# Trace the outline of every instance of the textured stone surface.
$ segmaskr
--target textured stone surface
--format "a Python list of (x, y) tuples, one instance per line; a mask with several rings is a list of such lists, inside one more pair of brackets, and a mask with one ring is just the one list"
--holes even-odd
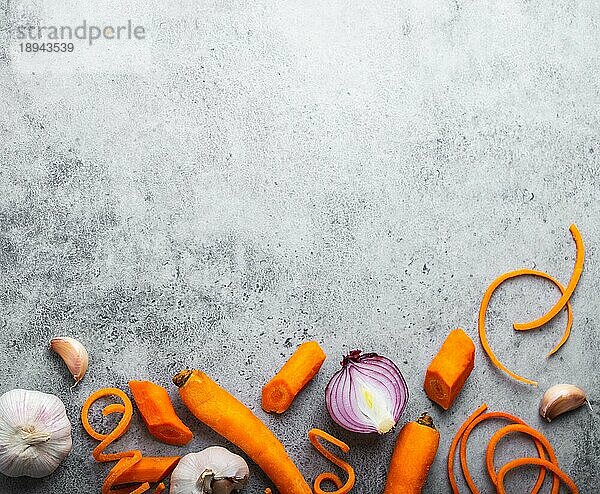
[[(108, 466), (94, 463), (89, 455), (96, 442), (84, 435), (77, 416), (85, 396), (101, 386), (125, 387), (128, 379), (151, 379), (168, 387), (178, 410), (197, 435), (188, 449), (171, 448), (153, 441), (137, 418), (118, 448), (139, 447), (147, 454), (179, 454), (226, 442), (193, 419), (182, 407), (169, 378), (184, 366), (202, 368), (244, 401), (275, 430), (309, 480), (328, 466), (311, 449), (304, 434), (317, 425), (349, 441), (360, 494), (381, 491), (394, 437), (361, 437), (341, 431), (324, 412), (323, 389), (343, 353), (356, 347), (393, 357), (403, 371), (412, 392), (404, 421), (428, 409), (442, 433), (440, 451), (424, 493), (448, 493), (444, 461), (453, 432), (480, 403), (517, 414), (549, 436), (562, 465), (585, 493), (597, 492), (600, 433), (598, 413), (583, 408), (548, 425), (537, 416), (538, 398), (547, 386), (566, 381), (585, 387), (598, 410), (598, 317), (600, 212), (599, 5), (596, 1), (547, 1), (269, 2), (218, 1), (172, 4), (138, 2), (116, 19), (143, 19), (149, 36), (134, 46), (144, 64), (97, 69), (90, 54), (88, 70), (34, 70), (41, 58), (20, 59), (5, 30), (22, 20), (18, 2), (0, 1), (1, 36), (0, 187), (0, 393), (18, 386), (55, 393), (65, 401), (74, 427), (74, 450), (59, 470), (46, 480), (0, 478), (0, 493), (98, 493)], [(567, 227), (577, 222), (588, 248), (584, 274), (572, 300), (575, 320), (571, 339), (555, 358), (543, 359), (566, 325), (564, 313), (541, 331), (515, 335), (510, 323), (541, 315), (558, 296), (548, 283), (527, 278), (507, 283), (494, 297), (487, 316), (492, 345), (510, 367), (541, 382), (540, 390), (515, 383), (492, 367), (477, 342), (477, 366), (451, 411), (443, 413), (429, 402), (421, 389), (424, 370), (450, 329), (461, 326), (476, 340), (476, 316), (484, 289), (500, 273), (518, 267), (536, 267), (568, 281), (575, 253)], [(321, 372), (284, 416), (271, 418), (259, 410), (260, 389), (301, 341), (319, 340), (329, 356)], [(75, 335), (89, 347), (92, 361), (86, 379), (74, 390), (62, 362), (46, 348), (55, 335)], [(489, 426), (472, 435), (472, 470), (483, 490), (490, 491), (481, 457)], [(524, 471), (511, 477), (511, 493), (527, 492), (535, 473)], [(518, 440), (500, 446), (499, 458), (532, 451), (531, 445)], [(89, 20), (101, 19), (107, 7), (90, 1), (78, 4)], [(261, 493), (268, 480), (254, 467), (248, 494)], [(132, 42), (120, 44), (114, 60), (124, 58)], [(85, 45), (78, 45), (77, 61), (86, 60)], [(74, 8), (66, 3), (53, 16)]]

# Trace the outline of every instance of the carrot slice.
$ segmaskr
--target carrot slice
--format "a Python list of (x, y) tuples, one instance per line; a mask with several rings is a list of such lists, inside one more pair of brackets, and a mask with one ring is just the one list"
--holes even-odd
[[(493, 419), (502, 419), (511, 421), (518, 424), (528, 425), (523, 421), (514, 415), (504, 412), (488, 412), (473, 419), (469, 425), (465, 429), (461, 439), (459, 456), (463, 473), (466, 481), (473, 494), (479, 494), (479, 491), (474, 482), (468, 468), (466, 452), (468, 437), (477, 425), (486, 420)], [(536, 494), (541, 489), (545, 476), (545, 469), (540, 469), (539, 475), (531, 494)], [(542, 444), (534, 438), (535, 445), (540, 456), (546, 458)]]
[(487, 410), (487, 405), (483, 404), (470, 415), (463, 423), (460, 427), (452, 440), (448, 455), (447, 467), (449, 480), (450, 482), (453, 494), (459, 494), (459, 492), (454, 472), (454, 460), (457, 446), (459, 443), (466, 428), (479, 416)]
[(525, 323), (515, 323), (513, 326), (515, 330), (527, 330), (537, 328), (547, 323), (557, 315), (570, 299), (577, 285), (583, 271), (584, 257), (584, 244), (580, 233), (575, 224), (570, 225), (570, 231), (576, 245), (576, 256), (574, 269), (570, 280), (560, 299), (556, 303), (547, 313), (533, 321)]
[[(326, 494), (329, 492), (336, 494), (346, 494), (353, 488), (355, 481), (355, 476), (354, 469), (346, 462), (342, 460), (329, 451), (319, 442), (318, 437), (325, 440), (341, 449), (344, 453), (348, 453), (350, 448), (347, 444), (331, 435), (319, 429), (311, 429), (308, 433), (309, 440), (318, 452), (347, 473), (348, 479), (344, 485), (337, 475), (331, 472), (324, 472), (317, 476), (314, 483), (314, 488), (315, 494)], [(321, 484), (327, 480), (332, 481), (337, 487), (336, 491), (325, 491), (321, 488)]]
[(498, 494), (506, 494), (506, 491), (504, 487), (504, 478), (507, 473), (512, 470), (519, 467), (529, 465), (539, 466), (549, 470), (559, 477), (562, 482), (568, 487), (573, 494), (578, 494), (578, 489), (577, 487), (570, 477), (557, 466), (549, 461), (538, 458), (523, 457), (511, 461), (504, 465), (498, 472), (497, 485)]
[(472, 340), (462, 329), (459, 328), (450, 332), (436, 355), (427, 368), (424, 384), (424, 388), (428, 397), (444, 409), (448, 410), (461, 390), (474, 367), (475, 347)]
[(142, 457), (139, 461), (119, 476), (115, 481), (115, 485), (146, 482), (154, 483), (159, 482), (166, 478), (173, 471), (181, 457)]
[[(566, 291), (560, 282), (545, 272), (528, 269), (517, 269), (503, 274), (495, 279), (486, 290), (481, 303), (478, 318), (478, 329), (481, 342), (486, 353), (496, 367), (503, 371), (513, 378), (526, 384), (537, 385), (537, 382), (524, 378), (508, 369), (505, 365), (501, 363), (491, 348), (486, 335), (485, 320), (488, 305), (493, 294), (500, 285), (507, 280), (515, 277), (528, 275), (540, 277), (548, 280), (554, 283), (563, 294)], [(551, 351), (549, 355), (555, 353), (566, 341), (570, 333), (572, 322), (572, 311), (570, 303), (567, 302), (568, 321), (566, 331), (558, 345)]]
[(131, 380), (128, 384), (137, 407), (151, 435), (162, 442), (173, 445), (182, 446), (190, 442), (193, 437), (193, 433), (180, 419), (177, 415), (166, 389), (150, 381), (135, 381)]
[[(489, 442), (486, 451), (486, 467), (491, 480), (494, 485), (497, 485), (497, 475), (494, 466), (494, 458), (496, 445), (502, 438), (509, 434), (517, 432), (528, 435), (540, 443), (548, 454), (549, 461), (558, 466), (558, 460), (550, 443), (544, 435), (531, 427), (520, 423), (506, 426), (495, 432)], [(560, 479), (555, 475), (553, 481), (552, 490), (552, 494), (558, 494), (560, 487)], [(540, 454), (541, 459), (546, 459), (544, 455)]]
[(324, 352), (316, 341), (310, 341), (301, 344), (290, 358), (273, 378), (263, 387), (262, 394), (262, 408), (268, 412), (282, 413), (287, 410), (297, 395), (317, 373), (322, 365), (326, 357)]

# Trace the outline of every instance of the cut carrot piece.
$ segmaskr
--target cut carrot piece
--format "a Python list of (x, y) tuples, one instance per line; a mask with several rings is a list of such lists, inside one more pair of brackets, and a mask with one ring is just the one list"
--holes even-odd
[(466, 428), (479, 416), (487, 410), (487, 405), (483, 404), (470, 415), (463, 423), (460, 427), (452, 440), (448, 455), (447, 465), (448, 475), (453, 494), (459, 494), (456, 478), (454, 474), (454, 462), (456, 449)]
[(419, 419), (406, 423), (399, 432), (388, 470), (387, 478), (383, 494), (421, 494), (425, 482), (438, 450), (440, 435), (433, 425), (433, 421), (429, 415), (423, 414)]
[(547, 323), (557, 315), (570, 299), (579, 281), (583, 270), (584, 260), (584, 244), (580, 233), (575, 224), (572, 224), (569, 228), (576, 245), (576, 257), (574, 269), (570, 280), (560, 299), (556, 303), (547, 313), (535, 320), (527, 323), (514, 323), (514, 330), (527, 330), (537, 328)]
[[(477, 494), (480, 492), (476, 486), (468, 469), (466, 452), (468, 438), (475, 427), (483, 421), (491, 419), (501, 419), (511, 421), (518, 424), (528, 425), (519, 418), (511, 414), (504, 412), (488, 412), (473, 419), (463, 432), (460, 444), (460, 459), (462, 471), (466, 481), (472, 493)], [(531, 494), (536, 494), (542, 487), (545, 476), (545, 470), (541, 468), (537, 480)], [(545, 458), (543, 446), (534, 437), (534, 442), (539, 455)]]
[[(485, 324), (485, 318), (488, 306), (491, 298), (496, 289), (505, 281), (516, 277), (528, 275), (540, 277), (548, 280), (554, 283), (563, 294), (565, 290), (561, 284), (554, 278), (545, 272), (528, 269), (520, 269), (505, 273), (494, 280), (487, 289), (483, 297), (480, 307), (478, 319), (478, 330), (482, 346), (494, 365), (501, 370), (513, 378), (526, 384), (537, 385), (537, 382), (524, 378), (508, 369), (504, 364), (502, 364), (492, 350), (487, 338)], [(568, 319), (566, 331), (558, 345), (549, 353), (552, 354), (558, 350), (566, 341), (569, 335), (572, 324), (572, 310), (569, 302), (567, 303)]]
[(281, 494), (312, 494), (310, 487), (288, 455), (282, 444), (259, 418), (243, 404), (204, 373), (197, 370), (184, 370), (174, 376), (173, 381), (179, 388), (179, 393), (185, 405), (197, 418), (218, 433), (242, 449), (271, 479)]
[(164, 443), (181, 446), (185, 445), (193, 438), (193, 434), (190, 430), (179, 418), (174, 409), (166, 389), (156, 384), (149, 381), (129, 381), (128, 385), (131, 391), (137, 407), (151, 435)]
[[(317, 476), (314, 483), (314, 488), (315, 494), (327, 494), (327, 492), (335, 494), (346, 494), (352, 489), (355, 483), (355, 476), (354, 469), (346, 462), (342, 460), (328, 450), (319, 442), (318, 438), (323, 439), (338, 447), (345, 453), (349, 453), (349, 446), (342, 441), (319, 429), (311, 429), (308, 433), (309, 440), (318, 452), (337, 466), (346, 472), (348, 478), (345, 485), (337, 475), (331, 472), (324, 472)], [(332, 481), (338, 490), (332, 491), (325, 491), (321, 488), (321, 484), (326, 481)]]
[(277, 374), (263, 387), (262, 394), (262, 408), (268, 412), (282, 413), (287, 410), (296, 396), (318, 372), (326, 357), (324, 352), (316, 341), (310, 341), (301, 344), (298, 348)]
[(460, 328), (450, 332), (437, 354), (429, 365), (425, 377), (424, 388), (429, 398), (446, 410), (452, 405), (474, 367), (475, 349), (472, 339)]
[[(507, 435), (515, 432), (520, 433), (527, 434), (542, 445), (547, 453), (550, 461), (554, 464), (558, 466), (558, 461), (551, 445), (545, 436), (538, 431), (524, 424), (518, 423), (506, 426), (495, 432), (489, 442), (486, 451), (486, 467), (491, 480), (494, 485), (497, 485), (497, 475), (495, 471), (494, 462), (495, 449), (499, 441)], [(560, 487), (560, 479), (555, 475), (553, 481), (552, 494), (558, 494)], [(546, 459), (545, 455), (541, 453), (539, 458)]]
[(541, 467), (543, 469), (547, 469), (551, 471), (560, 478), (560, 479), (570, 490), (574, 494), (578, 494), (578, 489), (572, 479), (556, 465), (546, 460), (538, 458), (531, 458), (526, 457), (513, 460), (504, 465), (498, 472), (497, 487), (498, 494), (506, 494), (506, 491), (504, 487), (504, 478), (507, 473), (512, 470), (519, 467), (532, 465)]
[(115, 485), (147, 482), (153, 483), (160, 482), (169, 476), (179, 461), (181, 457), (142, 457), (138, 462), (115, 479)]

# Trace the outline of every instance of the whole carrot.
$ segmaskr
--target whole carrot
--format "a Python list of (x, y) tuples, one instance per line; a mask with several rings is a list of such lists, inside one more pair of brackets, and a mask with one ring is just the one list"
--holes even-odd
[(243, 450), (272, 480), (280, 494), (312, 494), (311, 489), (289, 456), (281, 443), (260, 419), (243, 404), (204, 373), (197, 370), (184, 370), (173, 376), (173, 381), (179, 388), (179, 393), (186, 407), (201, 421)]
[(383, 494), (420, 494), (426, 481), (429, 470), (435, 458), (439, 443), (439, 433), (435, 428), (431, 417), (424, 412), (418, 420), (406, 423), (399, 433), (393, 453)]
[(296, 396), (304, 387), (318, 372), (326, 357), (325, 354), (317, 342), (313, 341), (309, 341), (301, 344), (298, 348), (277, 374), (263, 387), (262, 394), (262, 407), (265, 411), (270, 412), (282, 413), (287, 410)]

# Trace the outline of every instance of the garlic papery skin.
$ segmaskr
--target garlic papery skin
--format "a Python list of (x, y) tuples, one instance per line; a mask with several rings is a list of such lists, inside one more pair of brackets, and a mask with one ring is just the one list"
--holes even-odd
[(241, 490), (246, 483), (249, 476), (249, 467), (243, 458), (219, 446), (212, 446), (196, 453), (189, 453), (181, 459), (171, 475), (170, 494), (228, 494), (235, 490)]
[(69, 453), (72, 447), (71, 425), (66, 415), (65, 406), (57, 396), (36, 391), (15, 389), (0, 395), (0, 473), (12, 477), (28, 476), (38, 478), (52, 474)]
[(551, 387), (545, 392), (540, 402), (539, 414), (549, 422), (558, 416), (564, 413), (578, 408), (587, 402), (587, 397), (584, 391), (576, 386), (569, 384), (559, 384)]
[(75, 385), (82, 379), (88, 369), (89, 361), (89, 356), (87, 351), (83, 344), (74, 338), (68, 337), (58, 337), (51, 340), (50, 348), (60, 356), (67, 366), (71, 373), (75, 381)]

